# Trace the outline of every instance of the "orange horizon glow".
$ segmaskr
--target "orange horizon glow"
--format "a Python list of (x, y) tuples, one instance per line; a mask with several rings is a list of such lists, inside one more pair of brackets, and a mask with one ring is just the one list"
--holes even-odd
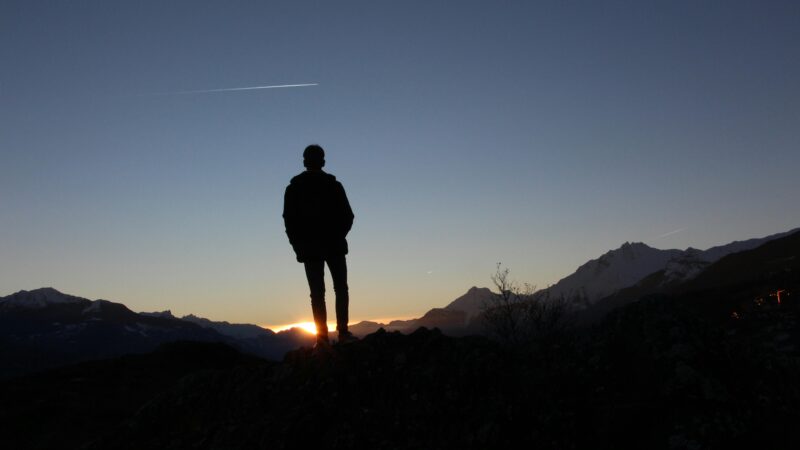
[[(309, 334), (316, 335), (316, 327), (314, 322), (304, 321), (306, 322), (298, 322), (289, 324), (281, 325), (274, 326), (262, 325), (262, 329), (263, 328), (269, 329), (276, 333), (289, 330), (293, 328), (297, 328)], [(336, 324), (328, 323), (329, 330), (333, 324), (334, 329)]]
[[(316, 327), (313, 321), (302, 321), (288, 324), (274, 325), (259, 325), (263, 328), (271, 330), (276, 333), (289, 330), (293, 328), (298, 328), (312, 335), (316, 335)], [(406, 320), (416, 318), (412, 316), (408, 316), (410, 317), (371, 319), (364, 319), (373, 322), (387, 324), (394, 320)], [(328, 322), (328, 329), (332, 331), (336, 329), (336, 322)], [(360, 322), (363, 320), (358, 320), (349, 322), (349, 326)]]

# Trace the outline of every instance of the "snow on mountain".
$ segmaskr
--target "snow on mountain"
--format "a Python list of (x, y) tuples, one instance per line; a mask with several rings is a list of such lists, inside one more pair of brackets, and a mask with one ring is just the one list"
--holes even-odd
[(0, 308), (6, 308), (4, 309), (15, 308), (42, 309), (49, 305), (70, 304), (89, 303), (89, 301), (82, 298), (64, 294), (50, 287), (45, 288), (41, 288), (30, 291), (22, 290), (1, 299), (0, 300)]
[(664, 278), (661, 284), (664, 285), (683, 282), (693, 279), (703, 271), (708, 266), (725, 256), (731, 254), (754, 249), (770, 241), (790, 235), (800, 230), (800, 227), (786, 232), (775, 234), (761, 238), (755, 238), (742, 241), (735, 241), (724, 245), (712, 247), (704, 251), (696, 249), (690, 247), (681, 254), (669, 261), (665, 268)]
[(800, 231), (800, 228), (796, 228), (788, 231), (767, 236), (762, 238), (755, 238), (742, 241), (735, 241), (728, 244), (714, 247), (708, 249), (703, 252), (703, 258), (708, 261), (715, 261), (729, 254), (736, 253), (757, 248), (767, 242), (790, 235), (796, 232)]
[(622, 289), (632, 286), (648, 276), (660, 271), (665, 271), (661, 280), (661, 285), (685, 282), (697, 276), (707, 267), (726, 255), (756, 248), (767, 242), (798, 232), (799, 228), (765, 237), (735, 242), (702, 250), (691, 248), (682, 251), (677, 249), (663, 250), (653, 248), (641, 243), (625, 243), (619, 248), (608, 252), (596, 259), (591, 260), (578, 268), (574, 273), (564, 278), (554, 285), (537, 293), (538, 296), (548, 294), (552, 298), (564, 298), (579, 307), (587, 306)]
[(547, 292), (551, 298), (562, 298), (584, 304), (592, 303), (625, 287), (632, 285), (646, 276), (665, 267), (670, 260), (682, 254), (681, 250), (661, 250), (650, 247), (642, 243), (625, 243), (619, 248), (608, 252), (596, 259), (591, 260), (581, 266), (572, 274), (564, 278), (554, 285), (540, 292)]
[(178, 341), (224, 342), (246, 353), (271, 359), (281, 359), (287, 351), (313, 343), (313, 337), (305, 333), (295, 332), (274, 333), (254, 325), (214, 322), (192, 316), (179, 319), (167, 311), (154, 314), (140, 314), (132, 311), (123, 304), (104, 300), (90, 300), (60, 293), (51, 287), (32, 291), (22, 291), (0, 298), (0, 355), (7, 364), (0, 364), (0, 379), (33, 371), (86, 360), (108, 358), (131, 353), (150, 352), (163, 343)]
[[(697, 276), (707, 267), (726, 255), (755, 248), (769, 241), (800, 231), (797, 229), (761, 238), (738, 241), (704, 250), (689, 247), (685, 250), (672, 249), (664, 250), (653, 248), (643, 243), (625, 243), (621, 246), (583, 264), (577, 270), (554, 285), (535, 293), (533, 298), (567, 299), (576, 309), (582, 309), (616, 293), (621, 290), (635, 285), (647, 277), (658, 275), (655, 279), (655, 285), (664, 285), (685, 282)], [(420, 326), (444, 328), (468, 325), (481, 311), (494, 294), (489, 288), (472, 287), (466, 293), (452, 301), (445, 308), (434, 308), (419, 319), (393, 321), (388, 324), (361, 322), (352, 327), (360, 335), (368, 334), (382, 327), (389, 331), (412, 331)], [(455, 314), (464, 312), (463, 317)]]
[(82, 310), (82, 314), (98, 314), (101, 312), (102, 308), (102, 303), (98, 301), (94, 301), (96, 302), (91, 302), (91, 304), (87, 307)]
[(714, 261), (708, 259), (708, 255), (704, 251), (696, 249), (690, 247), (681, 254), (670, 260), (664, 268), (664, 274), (663, 281), (659, 284), (664, 285), (691, 279), (695, 277)]

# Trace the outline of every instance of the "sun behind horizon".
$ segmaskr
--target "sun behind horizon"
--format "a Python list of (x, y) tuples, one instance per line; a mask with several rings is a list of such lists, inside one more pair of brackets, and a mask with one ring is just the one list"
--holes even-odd
[[(273, 327), (265, 326), (264, 328), (270, 329), (276, 333), (283, 331), (289, 330), (293, 328), (298, 328), (310, 334), (315, 335), (317, 334), (316, 327), (314, 322), (298, 322), (295, 323)], [(329, 326), (330, 329), (330, 323)]]

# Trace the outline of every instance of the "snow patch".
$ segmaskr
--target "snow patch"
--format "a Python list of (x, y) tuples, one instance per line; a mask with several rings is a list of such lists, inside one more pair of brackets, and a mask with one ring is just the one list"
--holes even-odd
[(733, 242), (729, 244), (710, 248), (705, 251), (691, 248), (684, 250), (659, 250), (642, 243), (625, 243), (619, 248), (608, 252), (596, 259), (591, 260), (578, 268), (574, 273), (564, 278), (554, 285), (538, 293), (542, 294), (549, 293), (550, 298), (565, 298), (579, 308), (586, 306), (627, 287), (632, 286), (647, 276), (659, 271), (665, 270), (664, 284), (687, 281), (699, 275), (706, 267), (727, 255), (756, 248), (767, 242), (792, 234), (800, 229), (795, 229), (787, 232), (771, 235), (766, 237)]
[(27, 291), (23, 290), (11, 295), (0, 301), (0, 306), (7, 308), (18, 308), (41, 309), (51, 305), (80, 303), (88, 300), (73, 296), (64, 294), (52, 288), (42, 288), (37, 290)]
[(661, 250), (650, 247), (642, 243), (626, 243), (619, 248), (608, 252), (596, 259), (591, 260), (580, 267), (574, 272), (546, 290), (551, 298), (563, 298), (585, 304), (594, 302), (619, 290), (634, 284), (646, 276), (664, 268), (670, 260), (681, 254), (681, 250)]
[(95, 301), (91, 303), (91, 305), (84, 309), (83, 308), (82, 314), (96, 314), (100, 313), (101, 309), (102, 302), (100, 301)]

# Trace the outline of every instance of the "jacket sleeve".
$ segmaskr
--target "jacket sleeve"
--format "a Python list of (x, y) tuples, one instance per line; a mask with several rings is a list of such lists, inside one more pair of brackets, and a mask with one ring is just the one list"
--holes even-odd
[(285, 226), (285, 230), (291, 245), (297, 252), (298, 236), (298, 220), (296, 194), (294, 192), (291, 185), (288, 185), (285, 191), (284, 200), (283, 217)]
[(351, 229), (354, 219), (354, 215), (345, 191), (343, 185), (340, 183), (338, 183), (338, 187), (340, 200), (341, 222), (341, 228), (343, 237), (347, 235)]

